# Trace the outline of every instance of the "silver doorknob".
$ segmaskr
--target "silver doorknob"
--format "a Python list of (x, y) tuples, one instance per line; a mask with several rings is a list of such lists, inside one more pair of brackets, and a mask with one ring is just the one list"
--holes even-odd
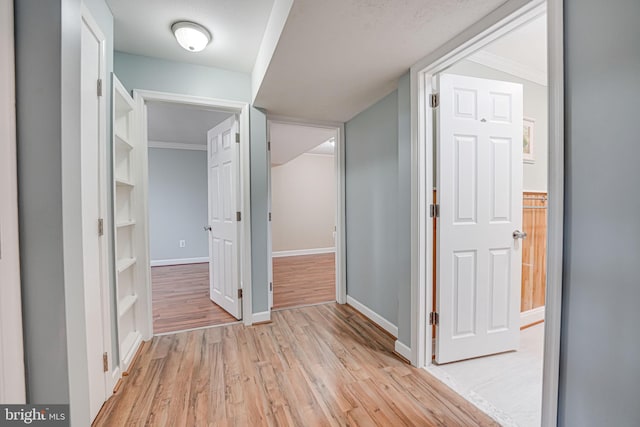
[(512, 235), (514, 239), (524, 239), (527, 237), (527, 233), (526, 232), (522, 232), (518, 230), (515, 230)]
[(205, 231), (210, 231), (212, 230), (211, 226), (207, 226), (209, 225), (203, 227)]

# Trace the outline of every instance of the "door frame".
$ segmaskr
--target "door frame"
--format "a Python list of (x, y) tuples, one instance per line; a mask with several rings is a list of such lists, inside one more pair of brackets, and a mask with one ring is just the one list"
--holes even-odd
[(145, 259), (139, 260), (144, 268), (144, 295), (140, 295), (141, 308), (145, 318), (142, 323), (141, 331), (144, 340), (150, 340), (153, 335), (152, 296), (151, 283), (151, 272), (149, 248), (148, 176), (148, 152), (149, 144), (147, 128), (148, 124), (146, 102), (160, 102), (200, 107), (237, 114), (239, 122), (240, 142), (240, 179), (242, 215), (241, 228), (240, 283), (243, 290), (242, 313), (242, 322), (249, 327), (253, 322), (252, 296), (251, 255), (250, 167), (250, 146), (249, 103), (242, 102), (164, 92), (133, 89), (133, 97), (135, 106), (137, 127), (136, 138), (140, 146), (140, 164), (142, 168), (139, 172), (141, 191), (142, 195), (138, 201), (141, 205), (139, 209), (142, 221), (141, 230), (144, 236), (142, 240), (144, 247), (140, 251)]
[(13, 9), (13, 2), (2, 2), (0, 6), (0, 185), (0, 258), (0, 275), (4, 284), (0, 288), (0, 403), (25, 404), (26, 398), (23, 341), (22, 308), (19, 255), (16, 136), (15, 83), (15, 71)]
[(564, 97), (563, 54), (563, 0), (532, 0), (528, 2), (508, 3), (500, 7), (419, 62), (411, 68), (411, 139), (412, 143), (411, 198), (411, 361), (414, 366), (424, 368), (431, 364), (432, 344), (432, 333), (428, 323), (428, 307), (432, 307), (433, 299), (432, 291), (433, 249), (434, 237), (429, 215), (429, 207), (434, 186), (432, 169), (434, 140), (433, 135), (433, 112), (429, 105), (428, 94), (432, 93), (432, 77), (454, 63), (483, 47), (546, 10), (547, 14), (548, 50), (549, 161), (548, 172), (548, 253), (543, 380), (542, 401), (542, 426), (555, 426), (557, 421), (561, 308), (562, 300), (562, 279), (564, 176)]
[[(111, 248), (108, 231), (110, 227), (108, 221), (110, 214), (107, 190), (110, 185), (107, 173), (108, 165), (107, 142), (107, 106), (106, 102), (107, 92), (103, 89), (102, 95), (98, 97), (99, 121), (98, 126), (99, 180), (100, 184), (98, 198), (100, 206), (100, 218), (104, 220), (103, 228), (105, 232), (100, 238), (100, 245), (101, 291), (103, 350), (107, 355), (109, 369), (104, 372), (105, 380), (105, 402), (111, 393), (120, 377), (119, 363), (114, 360), (112, 351), (111, 310), (112, 305), (111, 298), (109, 256)], [(100, 46), (100, 56), (99, 75), (105, 89), (106, 83), (106, 38), (100, 27), (84, 3), (81, 9), (81, 18), (99, 42)], [(91, 332), (87, 329), (86, 334)]]
[[(345, 146), (344, 142), (345, 128), (344, 123), (323, 121), (311, 121), (284, 116), (272, 115), (267, 114), (267, 130), (268, 140), (270, 140), (270, 127), (271, 123), (305, 126), (336, 130), (335, 156), (336, 190), (336, 241), (335, 246), (336, 290), (336, 303), (341, 304), (347, 304), (346, 277), (346, 242), (345, 227), (346, 221), (345, 212)], [(269, 282), (273, 283), (273, 261), (271, 233), (271, 222), (268, 224), (268, 258)], [(268, 189), (269, 211), (271, 210), (271, 165), (268, 164)], [(273, 303), (273, 292), (269, 292), (269, 311)], [(268, 158), (270, 164), (270, 152)]]

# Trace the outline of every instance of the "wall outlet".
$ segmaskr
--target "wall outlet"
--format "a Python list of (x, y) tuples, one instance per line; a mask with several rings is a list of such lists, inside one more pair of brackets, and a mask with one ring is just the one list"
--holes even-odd
[(181, 248), (185, 248), (186, 246), (186, 241), (184, 240), (179, 240), (179, 247)]

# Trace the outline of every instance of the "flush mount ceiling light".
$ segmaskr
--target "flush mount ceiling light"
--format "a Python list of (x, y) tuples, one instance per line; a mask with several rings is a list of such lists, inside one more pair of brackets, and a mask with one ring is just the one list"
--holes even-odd
[(197, 52), (201, 51), (210, 43), (212, 38), (210, 33), (207, 29), (200, 25), (189, 21), (180, 21), (173, 24), (171, 28), (178, 43), (186, 50), (193, 52)]

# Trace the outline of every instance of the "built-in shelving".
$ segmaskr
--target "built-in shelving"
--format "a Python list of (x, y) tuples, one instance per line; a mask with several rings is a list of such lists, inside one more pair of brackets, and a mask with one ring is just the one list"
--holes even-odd
[(138, 297), (143, 269), (138, 264), (137, 249), (143, 246), (137, 242), (136, 220), (139, 215), (136, 209), (136, 200), (140, 195), (137, 175), (134, 167), (139, 155), (135, 139), (135, 112), (134, 103), (127, 91), (114, 75), (113, 80), (113, 188), (114, 196), (114, 227), (116, 270), (116, 303), (118, 314), (118, 338), (121, 372), (127, 372), (131, 360), (142, 340), (140, 325), (144, 316), (139, 311), (140, 302)]

